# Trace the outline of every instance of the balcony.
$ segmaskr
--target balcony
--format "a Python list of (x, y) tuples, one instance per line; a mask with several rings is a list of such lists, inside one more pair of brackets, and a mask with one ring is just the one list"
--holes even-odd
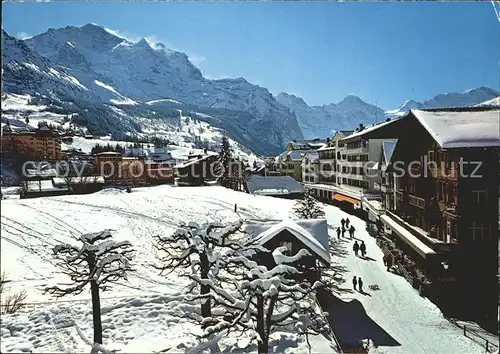
[(408, 198), (408, 203), (412, 205), (418, 207), (422, 209), (425, 209), (426, 205), (426, 203), (425, 199), (413, 195), (409, 195)]
[(444, 166), (440, 166), (435, 169), (435, 173), (433, 170), (432, 173), (434, 175), (438, 178), (450, 179), (455, 180), (458, 178), (459, 172), (457, 168), (445, 168)]
[(393, 191), (393, 187), (388, 185), (382, 184), (380, 190), (383, 193), (392, 193)]
[(455, 203), (447, 201), (439, 201), (439, 206), (441, 211), (451, 216), (456, 216), (457, 214), (457, 206)]
[(399, 190), (399, 191), (394, 192), (396, 193), (396, 198), (401, 201), (405, 200), (404, 199), (404, 191)]
[(357, 147), (355, 148), (349, 148), (344, 152), (348, 155), (357, 154), (367, 153), (369, 152), (369, 148), (367, 147)]

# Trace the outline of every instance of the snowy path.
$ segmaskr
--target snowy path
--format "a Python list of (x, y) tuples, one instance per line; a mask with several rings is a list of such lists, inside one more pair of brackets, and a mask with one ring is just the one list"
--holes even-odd
[[(365, 222), (358, 218), (347, 214), (332, 206), (326, 206), (327, 218), (330, 225), (335, 227), (339, 225), (342, 217), (348, 217), (356, 230), (354, 237), (365, 242), (367, 249), (367, 257), (374, 260), (365, 260), (354, 255), (352, 248), (354, 241), (346, 238), (340, 241), (342, 246), (347, 248), (348, 253), (338, 261), (349, 269), (344, 275), (346, 279), (345, 287), (352, 289), (352, 276), (362, 277), (364, 283), (363, 290), (369, 295), (364, 295), (358, 292), (347, 293), (340, 296), (344, 301), (359, 300), (370, 318), (392, 337), (394, 342), (386, 346), (381, 345), (377, 348), (372, 349), (369, 353), (398, 353), (427, 354), (484, 353), (485, 349), (464, 336), (461, 330), (444, 318), (438, 308), (426, 298), (421, 297), (418, 293), (403, 277), (387, 272), (382, 260), (383, 254), (377, 245), (374, 238), (369, 235), (365, 229)], [(369, 290), (368, 285), (378, 285), (381, 290)], [(330, 239), (338, 243), (336, 235)]]
[[(183, 281), (174, 275), (162, 278), (150, 265), (157, 257), (152, 242), (152, 235), (172, 232), (181, 221), (199, 221), (206, 220), (233, 221), (240, 217), (233, 212), (235, 202), (242, 217), (279, 219), (291, 214), (293, 201), (240, 193), (217, 187), (178, 188), (166, 186), (134, 189), (131, 194), (113, 190), (107, 190), (90, 195), (56, 197), (25, 200), (14, 199), (2, 201), (1, 224), (1, 265), (14, 281), (10, 284), (14, 290), (23, 288), (28, 290), (28, 302), (55, 301), (42, 293), (43, 287), (68, 281), (52, 264), (49, 247), (59, 242), (74, 242), (73, 237), (83, 232), (92, 232), (111, 227), (116, 240), (130, 240), (137, 251), (134, 261), (138, 272), (108, 292), (102, 294), (105, 347), (123, 352), (151, 352), (169, 349), (179, 353), (196, 344), (193, 335), (197, 331), (197, 327), (175, 317), (175, 307), (178, 303), (178, 292), (182, 290)], [(355, 293), (342, 295), (346, 302), (357, 298), (366, 310), (366, 314), (399, 344), (394, 346), (381, 345), (372, 353), (404, 353), (469, 354), (485, 352), (480, 346), (462, 335), (462, 331), (444, 319), (438, 309), (426, 299), (420, 297), (403, 278), (386, 272), (381, 261), (382, 254), (371, 237), (364, 231), (364, 222), (350, 215), (349, 218), (357, 229), (356, 236), (365, 240), (369, 256), (376, 261), (361, 260), (352, 255), (352, 243), (333, 244), (334, 248), (349, 247), (345, 257), (337, 257), (337, 264), (348, 267), (345, 286), (350, 288), (352, 275), (362, 276), (371, 297)], [(40, 305), (32, 313), (1, 317), (2, 352), (17, 352), (30, 349), (34, 352), (87, 352), (88, 347), (76, 331), (74, 324), (78, 325), (89, 339), (92, 332), (89, 293), (84, 291), (80, 296), (61, 300), (86, 299), (81, 302)], [(286, 349), (290, 353), (308, 352), (302, 338), (275, 338), (274, 351)], [(341, 218), (348, 215), (331, 206), (325, 206), (330, 225), (337, 226)], [(233, 337), (220, 344), (242, 352), (248, 343)], [(314, 352), (326, 352), (329, 344), (316, 337)], [(381, 290), (372, 293), (367, 287), (371, 284), (378, 284)]]

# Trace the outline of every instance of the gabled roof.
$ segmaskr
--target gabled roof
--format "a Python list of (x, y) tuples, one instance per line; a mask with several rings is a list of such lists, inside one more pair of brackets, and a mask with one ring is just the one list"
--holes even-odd
[(251, 234), (258, 239), (259, 243), (263, 245), (285, 230), (289, 231), (293, 235), (324, 261), (325, 263), (330, 264), (329, 243), (328, 227), (326, 219), (318, 219), (296, 220), (286, 219), (281, 221), (248, 221), (245, 225), (245, 231)]
[(338, 131), (338, 132), (341, 136), (343, 138), (350, 135), (354, 133), (354, 131), (348, 130), (341, 130), (343, 131)]
[(355, 131), (348, 135), (342, 138), (343, 141), (345, 139), (360, 138), (368, 133), (372, 132), (378, 129), (388, 125), (394, 122), (398, 121), (398, 119), (393, 119), (389, 121), (386, 121), (366, 127), (363, 130), (359, 131)]
[(483, 147), (500, 146), (500, 109), (493, 109), (479, 111), (470, 110), (459, 111), (455, 110), (410, 110), (411, 114), (416, 118), (442, 148)]
[(247, 187), (250, 194), (266, 195), (287, 194), (296, 193), (303, 193), (304, 189), (302, 185), (290, 176), (269, 176), (251, 175), (247, 181)]
[(318, 162), (319, 160), (319, 156), (317, 151), (311, 151), (313, 152), (308, 152), (304, 154), (303, 158), (303, 162), (306, 159), (310, 161), (311, 163)]

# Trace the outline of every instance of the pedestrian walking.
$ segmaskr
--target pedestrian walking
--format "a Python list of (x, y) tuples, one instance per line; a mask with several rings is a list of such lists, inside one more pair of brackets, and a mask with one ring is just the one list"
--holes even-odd
[(366, 246), (363, 240), (361, 244), (359, 247), (360, 250), (363, 257), (365, 257), (366, 253)]
[(352, 281), (354, 290), (356, 290), (357, 283), (356, 276), (354, 276)]
[(351, 225), (349, 229), (349, 233), (351, 238), (355, 237), (354, 236), (354, 233), (355, 229), (353, 225)]
[(387, 255), (384, 254), (383, 258), (383, 262), (384, 266), (388, 267), (387, 266)]
[(234, 212), (237, 213), (237, 204), (235, 204), (234, 208)]
[(392, 259), (389, 255), (388, 257), (387, 255), (386, 262), (387, 271), (390, 271), (390, 269), (392, 266)]
[(340, 227), (337, 227), (336, 230), (338, 239), (340, 239), (341, 230)]
[(358, 256), (359, 246), (358, 242), (356, 240), (353, 246), (353, 250), (355, 254), (356, 258)]
[(358, 286), (359, 292), (361, 292), (362, 294), (363, 290), (363, 282), (361, 278), (361, 276), (358, 280)]
[(344, 237), (344, 235), (346, 231), (346, 230), (343, 226), (341, 230), (342, 234), (342, 237)]
[(350, 221), (349, 218), (346, 218), (345, 223), (346, 223), (346, 227), (349, 228)]
[(343, 229), (345, 225), (345, 221), (343, 217), (341, 220), (342, 227)]

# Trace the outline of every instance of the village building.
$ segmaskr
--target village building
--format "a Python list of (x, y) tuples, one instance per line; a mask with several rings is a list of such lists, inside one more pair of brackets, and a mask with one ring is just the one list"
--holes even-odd
[(144, 158), (136, 157), (123, 157), (121, 153), (115, 152), (103, 152), (95, 155), (95, 172), (105, 178), (107, 184), (120, 185), (129, 185), (136, 186), (145, 185), (147, 182), (147, 176)]
[[(303, 273), (300, 275), (311, 282), (319, 279), (322, 269), (328, 268), (331, 262), (328, 230), (327, 219), (318, 219), (296, 220), (286, 219), (277, 221), (247, 221), (244, 226), (245, 232), (252, 235), (258, 242), (261, 245), (272, 252), (279, 247), (285, 247), (287, 251), (281, 252), (286, 256), (291, 257), (295, 256), (303, 249), (307, 251), (309, 255), (299, 258), (289, 265), (296, 267)], [(255, 257), (256, 262), (270, 269), (277, 265), (275, 260), (271, 254), (267, 253), (258, 253)]]
[(59, 196), (63, 195), (68, 194), (70, 190), (67, 185), (54, 185), (53, 181), (52, 179), (48, 180), (32, 180), (30, 181), (26, 180), (21, 182), (20, 199), (29, 198), (44, 197), (55, 196)]
[(103, 189), (104, 187), (105, 181), (102, 176), (94, 175), (95, 176), (72, 177), (56, 177), (52, 178), (52, 182), (53, 186), (59, 188), (68, 187), (68, 191), (72, 194), (83, 194), (94, 193)]
[[(496, 294), (498, 277), (497, 258), (499, 199), (498, 177), (499, 173), (498, 157), (500, 142), (499, 109), (478, 107), (423, 110), (412, 110), (405, 116), (381, 128), (365, 134), (365, 139), (379, 139), (383, 140), (379, 171), (385, 170), (380, 190), (384, 195), (383, 202), (387, 209), (381, 217), (388, 240), (380, 240), (385, 253), (396, 262), (402, 273), (416, 286), (426, 285), (426, 294), (445, 311), (450, 311), (493, 328), (497, 323), (497, 298)], [(386, 138), (397, 138), (397, 143)]]
[(304, 192), (304, 188), (301, 183), (298, 182), (290, 176), (270, 176), (250, 175), (246, 182), (245, 188), (248, 193), (256, 195), (263, 195), (289, 199), (293, 199), (300, 198)]
[(222, 168), (221, 164), (218, 162), (219, 156), (217, 153), (206, 150), (202, 153), (188, 155), (188, 160), (174, 166), (175, 183), (180, 186), (200, 186), (208, 184), (217, 180), (218, 174), (220, 174), (220, 168)]
[(320, 172), (318, 152), (306, 152), (302, 158), (302, 181), (306, 183), (318, 183), (320, 179)]
[(155, 184), (174, 183), (174, 170), (172, 162), (155, 162), (151, 160), (147, 160), (149, 161), (145, 161), (145, 166), (147, 182), (150, 184)]
[(2, 153), (9, 152), (13, 152), (18, 153), (30, 158), (32, 160), (41, 160), (52, 161), (59, 160), (61, 156), (61, 145), (59, 135), (43, 124), (39, 129), (33, 131), (29, 130), (13, 131), (10, 127), (6, 126), (2, 128), (1, 145), (1, 149)]

